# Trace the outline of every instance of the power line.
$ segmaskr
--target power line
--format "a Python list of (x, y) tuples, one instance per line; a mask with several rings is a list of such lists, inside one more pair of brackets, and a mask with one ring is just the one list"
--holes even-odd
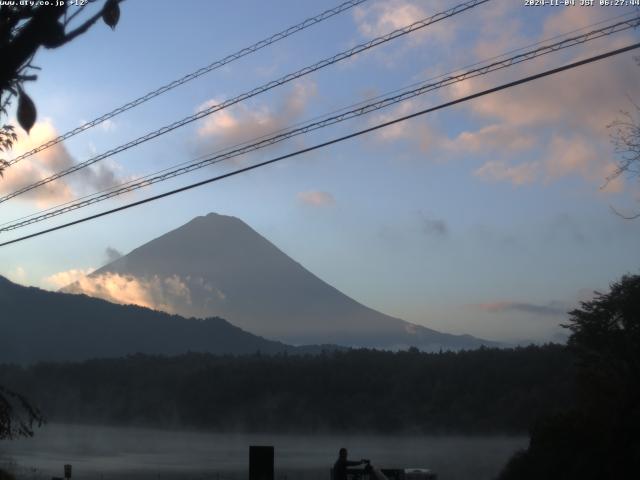
[(309, 74), (397, 38), (411, 33), (485, 3), (491, 0), (471, 0), (426, 18), (400, 29), (395, 30), (385, 35), (378, 37), (309, 66), (275, 80), (218, 104), (202, 110), (182, 119), (101, 154), (91, 158), (36, 182), (21, 188), (0, 198), (1, 203), (60, 178), (75, 172), (114, 155), (174, 130), (211, 114)]
[(170, 196), (265, 166), (363, 135), (401, 122), (477, 98), (523, 84), (613, 56), (639, 48), (640, 42), (582, 60), (526, 77), (491, 88), (404, 116), (318, 144), (265, 161), (220, 175), (154, 196), (63, 224), (43, 230), (8, 241), (0, 243), (0, 247), (6, 246), (92, 220)]
[(444, 74), (439, 82), (424, 83), (417, 88), (404, 91), (398, 94), (377, 100), (350, 110), (342, 109), (335, 115), (329, 114), (320, 120), (308, 123), (296, 128), (284, 129), (270, 136), (266, 135), (253, 142), (249, 141), (196, 160), (183, 163), (173, 169), (169, 168), (100, 192), (52, 208), (25, 218), (16, 220), (0, 225), (0, 233), (21, 228), (143, 188), (199, 169), (279, 143), (299, 135), (304, 134), (385, 108), (446, 86), (510, 67), (554, 52), (636, 27), (640, 25), (640, 17), (635, 17), (550, 44), (455, 75)]
[(0, 223), (0, 227), (37, 216), (42, 213), (49, 212), (85, 199), (91, 198), (154, 176), (182, 166), (188, 165), (213, 155), (233, 149), (287, 130), (294, 127), (330, 116), (367, 103), (426, 83), (434, 80), (443, 78), (476, 66), (485, 64), (494, 60), (502, 58), (515, 53), (520, 52), (559, 38), (567, 37), (572, 34), (625, 17), (632, 17), (636, 12), (628, 12), (614, 16), (559, 34), (502, 53), (464, 66), (452, 71), (410, 84), (366, 99), (304, 121), (295, 123), (289, 126), (249, 140), (199, 156), (193, 159), (181, 162), (144, 176), (135, 178), (80, 197), (16, 219)]
[(74, 204), (82, 200), (88, 199), (140, 181), (167, 172), (172, 169), (191, 164), (208, 157), (270, 136), (285, 131), (290, 128), (330, 116), (367, 103), (423, 84), (427, 82), (451, 76), (455, 73), (502, 58), (515, 53), (524, 51), (547, 42), (568, 36), (575, 33), (625, 17), (632, 17), (636, 12), (627, 12), (622, 14), (614, 16), (559, 34), (502, 53), (464, 66), (452, 71), (442, 74), (392, 90), (335, 110), (319, 116), (314, 117), (305, 121), (295, 123), (285, 128), (274, 131), (259, 137), (244, 141), (238, 144), (205, 154), (193, 159), (181, 162), (144, 176), (135, 178), (80, 197), (16, 219), (0, 223), (0, 227), (38, 216), (43, 213), (52, 211), (68, 205)]
[(369, 0), (349, 0), (331, 9), (325, 11), (313, 17), (308, 18), (302, 22), (288, 28), (225, 57), (169, 83), (162, 86), (103, 115), (42, 144), (35, 148), (9, 161), (8, 166), (13, 165), (24, 159), (76, 135), (120, 114), (152, 99), (192, 80), (264, 48), (354, 7)]

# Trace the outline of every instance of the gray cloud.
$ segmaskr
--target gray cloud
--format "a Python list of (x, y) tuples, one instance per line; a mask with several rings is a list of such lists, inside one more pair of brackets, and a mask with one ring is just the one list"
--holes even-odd
[(444, 237), (449, 234), (449, 230), (448, 225), (444, 219), (434, 218), (425, 214), (422, 214), (422, 230), (427, 236)]
[(581, 245), (587, 243), (587, 239), (579, 222), (572, 216), (567, 213), (560, 213), (552, 218), (548, 225), (545, 240), (548, 241), (563, 240), (568, 241), (574, 244)]
[(105, 253), (106, 263), (110, 263), (115, 261), (122, 257), (123, 255), (121, 252), (114, 248), (110, 246), (108, 246), (105, 251)]
[(553, 301), (543, 305), (525, 302), (519, 302), (499, 301), (495, 302), (485, 303), (477, 305), (478, 308), (487, 312), (494, 313), (521, 312), (541, 316), (565, 316), (569, 308), (561, 302)]
[(89, 186), (91, 190), (103, 190), (113, 186), (120, 181), (118, 173), (114, 164), (110, 162), (106, 162), (83, 169), (78, 172), (82, 185)]
[(426, 234), (431, 235), (445, 236), (448, 235), (448, 227), (445, 221), (441, 219), (425, 219), (423, 226), (423, 230)]

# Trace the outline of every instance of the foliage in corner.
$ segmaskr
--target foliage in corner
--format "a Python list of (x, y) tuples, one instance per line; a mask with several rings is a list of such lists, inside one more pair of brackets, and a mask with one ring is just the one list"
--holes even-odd
[[(71, 12), (72, 7), (66, 2), (62, 5), (36, 5), (40, 2), (1, 2), (0, 7), (0, 90), (0, 118), (8, 116), (8, 108), (17, 96), (18, 102), (16, 114), (19, 125), (28, 133), (35, 123), (37, 116), (37, 109), (35, 103), (25, 91), (24, 83), (38, 79), (35, 73), (39, 68), (32, 63), (35, 55), (40, 48), (54, 49), (62, 46), (88, 31), (100, 19), (114, 30), (120, 18), (120, 3), (124, 0), (106, 0), (99, 10), (78, 24), (77, 20), (84, 15), (88, 6), (96, 2), (89, 0)], [(8, 152), (17, 139), (14, 129), (9, 125), (2, 125), (0, 129), (0, 152)], [(9, 163), (4, 159), (0, 158), (0, 176)]]

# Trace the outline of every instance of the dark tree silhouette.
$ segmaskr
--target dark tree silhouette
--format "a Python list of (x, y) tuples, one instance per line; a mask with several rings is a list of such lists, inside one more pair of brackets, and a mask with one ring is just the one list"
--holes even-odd
[[(113, 29), (117, 25), (120, 15), (119, 4), (124, 0), (105, 0), (100, 9), (87, 18), (85, 5), (96, 4), (96, 0), (79, 0), (72, 6), (68, 1), (61, 5), (31, 5), (20, 2), (0, 4), (0, 120), (7, 115), (9, 106), (14, 98), (18, 98), (17, 113), (18, 124), (28, 132), (36, 121), (37, 113), (35, 103), (24, 91), (25, 82), (36, 80), (38, 67), (31, 64), (36, 53), (41, 47), (49, 49), (58, 48), (73, 40), (86, 32), (100, 19)], [(42, 423), (42, 417), (38, 410), (29, 403), (25, 397), (0, 385), (0, 439), (18, 436), (29, 436), (33, 434), (33, 425)], [(17, 136), (13, 126), (6, 124), (0, 124), (0, 153), (9, 151), (16, 140)], [(6, 160), (0, 158), (0, 177), (7, 164)]]
[[(7, 110), (14, 98), (18, 97), (17, 116), (18, 122), (28, 132), (35, 122), (37, 114), (36, 106), (30, 97), (24, 92), (24, 83), (38, 79), (35, 73), (39, 68), (31, 64), (36, 53), (42, 47), (49, 49), (59, 48), (88, 31), (101, 18), (110, 28), (115, 28), (120, 16), (119, 4), (124, 0), (105, 0), (101, 8), (88, 18), (84, 18), (87, 6), (97, 0), (78, 0), (79, 6), (73, 6), (66, 2), (62, 5), (23, 5), (19, 2), (0, 5), (0, 78), (0, 119), (7, 114)], [(3, 124), (0, 128), (0, 152), (9, 150), (16, 139), (15, 130), (9, 125)], [(7, 162), (0, 158), (0, 176)]]
[(582, 392), (582, 403), (589, 409), (601, 410), (603, 406), (616, 409), (615, 415), (629, 414), (640, 405), (640, 275), (627, 275), (611, 286), (611, 291), (607, 294), (597, 293), (594, 300), (582, 303), (582, 308), (570, 312), (570, 322), (567, 326), (572, 332), (569, 341), (569, 346), (575, 353), (578, 360), (579, 374), (578, 382)]
[(34, 425), (40, 426), (44, 420), (40, 411), (31, 405), (29, 401), (22, 395), (0, 385), (0, 439), (9, 439), (21, 436), (33, 436), (33, 429)]
[(572, 332), (568, 344), (577, 362), (577, 390), (576, 404), (567, 412), (540, 420), (532, 429), (529, 448), (513, 457), (501, 475), (501, 480), (514, 479), (572, 479), (633, 478), (640, 470), (640, 275), (628, 275), (612, 285), (609, 294), (598, 293), (592, 301), (582, 303), (581, 308), (571, 311), (568, 327)]

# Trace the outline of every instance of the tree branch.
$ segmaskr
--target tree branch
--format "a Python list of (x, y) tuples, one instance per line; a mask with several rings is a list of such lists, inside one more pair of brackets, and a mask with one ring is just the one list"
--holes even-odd
[(609, 205), (609, 208), (618, 216), (626, 220), (634, 220), (640, 218), (640, 213), (634, 214), (636, 215), (627, 216), (621, 213), (616, 209), (613, 206)]
[[(78, 27), (65, 35), (64, 39), (61, 45), (64, 45), (78, 36), (86, 32), (95, 22), (101, 18), (105, 9), (107, 3), (106, 1), (102, 8), (94, 15), (88, 19), (82, 24)], [(118, 5), (125, 0), (117, 0)], [(75, 15), (79, 12), (77, 12), (73, 15)]]
[(82, 12), (83, 7), (79, 7), (75, 12), (66, 19), (64, 24), (65, 26), (66, 27), (76, 16)]

